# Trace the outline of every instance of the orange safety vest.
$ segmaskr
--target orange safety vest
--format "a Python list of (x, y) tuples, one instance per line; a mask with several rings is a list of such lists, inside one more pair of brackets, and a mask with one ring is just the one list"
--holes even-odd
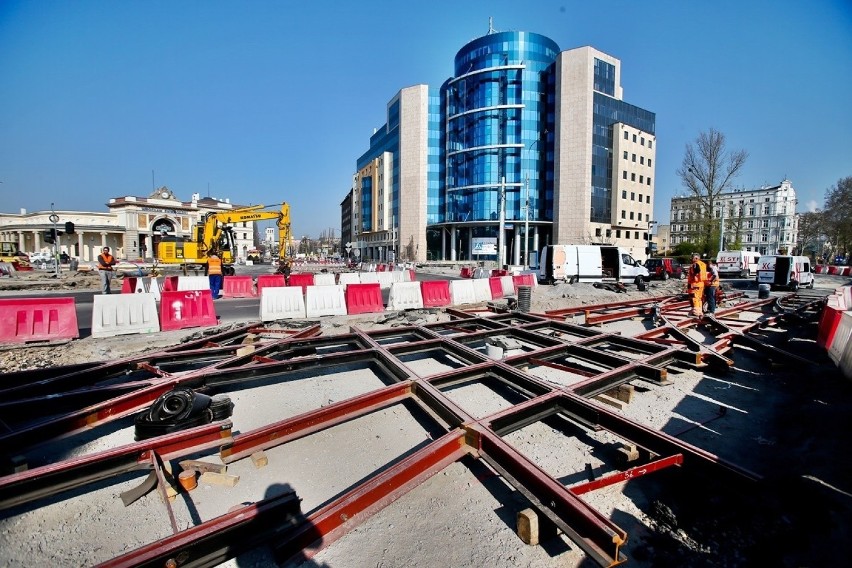
[(114, 263), (114, 258), (109, 254), (103, 254), (98, 256), (99, 269), (102, 270), (113, 271), (112, 266)]
[[(707, 279), (707, 272), (706, 265), (703, 261), (699, 260), (690, 265), (688, 273), (688, 284), (704, 284)], [(698, 272), (696, 275), (696, 265), (698, 268)]]
[(220, 258), (209, 257), (208, 260), (208, 275), (222, 275), (222, 262)]

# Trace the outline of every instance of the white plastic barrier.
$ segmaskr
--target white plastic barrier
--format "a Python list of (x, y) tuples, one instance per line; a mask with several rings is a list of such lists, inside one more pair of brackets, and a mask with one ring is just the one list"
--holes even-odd
[(338, 284), (344, 286), (344, 288), (349, 284), (357, 284), (361, 283), (361, 281), (359, 273), (349, 272), (347, 273), (340, 273), (338, 276)]
[(379, 278), (378, 273), (374, 272), (361, 272), (360, 275), (360, 283), (364, 284), (375, 283), (379, 283)]
[(332, 273), (318, 273), (314, 275), (314, 285), (319, 286), (327, 286), (336, 284), (335, 279), (335, 275)]
[(480, 278), (472, 280), (474, 288), (475, 299), (477, 303), (482, 302), (488, 302), (492, 300), (492, 294), (491, 292), (489, 278)]
[(511, 275), (501, 276), (500, 279), (501, 285), (504, 297), (515, 296), (515, 293), (513, 277)]
[(201, 290), (209, 290), (210, 288), (209, 280), (208, 276), (178, 276), (178, 291)]
[(420, 282), (403, 282), (401, 283), (395, 283), (391, 286), (390, 291), (388, 305), (388, 310), (423, 309), (423, 302)]
[(844, 354), (847, 350), (849, 344), (852, 339), (852, 311), (846, 311), (843, 314), (838, 325), (832, 342), (828, 350), (828, 355), (836, 365), (840, 365), (842, 359)]
[(450, 294), (453, 306), (468, 304), (477, 303), (474, 287), (474, 281), (467, 279), (465, 280), (452, 280), (449, 282), (450, 286)]
[(403, 282), (407, 281), (405, 280), (404, 279), (404, 275), (403, 271), (395, 270), (391, 272), (390, 271), (392, 282), (392, 283)]
[[(852, 380), (852, 337), (850, 337), (848, 332), (852, 326), (852, 311), (846, 311), (843, 315), (833, 342), (832, 347), (837, 344), (840, 354), (837, 363), (843, 374), (846, 378)], [(840, 340), (839, 335), (841, 328), (846, 329), (847, 333), (845, 343), (841, 351), (838, 341)]]
[(490, 271), (484, 268), (479, 267), (474, 270), (473, 275), (473, 279), (486, 279), (490, 277)]
[(347, 315), (347, 310), (345, 299), (344, 287), (340, 285), (333, 285), (331, 286), (308, 286), (306, 289), (306, 303), (307, 317), (311, 318), (324, 316), (343, 315)]
[(387, 289), (391, 288), (394, 282), (393, 277), (393, 273), (385, 271), (386, 272), (377, 272), (378, 282), (382, 289)]
[(93, 337), (98, 338), (129, 334), (143, 334), (159, 332), (160, 328), (159, 316), (154, 295), (149, 293), (139, 293), (137, 294), (120, 294), (105, 295), (95, 294), (93, 307), (91, 332)]
[(402, 271), (402, 282), (409, 282), (413, 281), (412, 278), (412, 271), (407, 269)]
[(261, 291), (260, 314), (261, 321), (265, 322), (286, 319), (303, 319), (307, 317), (306, 309), (301, 287), (297, 286), (295, 287), (262, 287)]

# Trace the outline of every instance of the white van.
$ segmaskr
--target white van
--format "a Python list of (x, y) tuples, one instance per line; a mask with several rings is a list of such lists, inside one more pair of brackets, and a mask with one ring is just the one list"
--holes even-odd
[(757, 284), (769, 284), (771, 289), (777, 287), (787, 287), (794, 291), (803, 286), (814, 288), (814, 274), (811, 267), (809, 258), (804, 256), (776, 255), (762, 255), (758, 261)]
[(720, 276), (743, 278), (747, 278), (754, 277), (757, 272), (758, 262), (760, 255), (756, 252), (739, 250), (735, 251), (720, 251), (717, 256), (716, 260)]
[(539, 256), (538, 278), (540, 282), (552, 284), (559, 280), (572, 283), (581, 282), (600, 282), (606, 280), (638, 283), (640, 279), (648, 282), (649, 276), (648, 270), (633, 258), (626, 250), (613, 246), (583, 245), (548, 245), (543, 248)]

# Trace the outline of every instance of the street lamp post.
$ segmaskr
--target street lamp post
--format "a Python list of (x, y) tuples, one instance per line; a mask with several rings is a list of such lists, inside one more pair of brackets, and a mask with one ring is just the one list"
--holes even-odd
[[(525, 182), (525, 191), (526, 195), (524, 201), (524, 212), (525, 216), (524, 233), (524, 268), (525, 270), (529, 269), (529, 205), (530, 199), (529, 172), (527, 170)], [(528, 155), (539, 141), (539, 139), (535, 139), (527, 148)]]

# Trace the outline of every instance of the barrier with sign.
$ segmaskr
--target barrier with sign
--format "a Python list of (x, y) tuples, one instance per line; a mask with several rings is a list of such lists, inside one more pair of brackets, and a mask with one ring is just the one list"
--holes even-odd
[(181, 329), (191, 327), (203, 327), (217, 325), (218, 322), (213, 303), (211, 291), (207, 290), (196, 290), (163, 292), (161, 296), (160, 323), (161, 330), (166, 331)]

